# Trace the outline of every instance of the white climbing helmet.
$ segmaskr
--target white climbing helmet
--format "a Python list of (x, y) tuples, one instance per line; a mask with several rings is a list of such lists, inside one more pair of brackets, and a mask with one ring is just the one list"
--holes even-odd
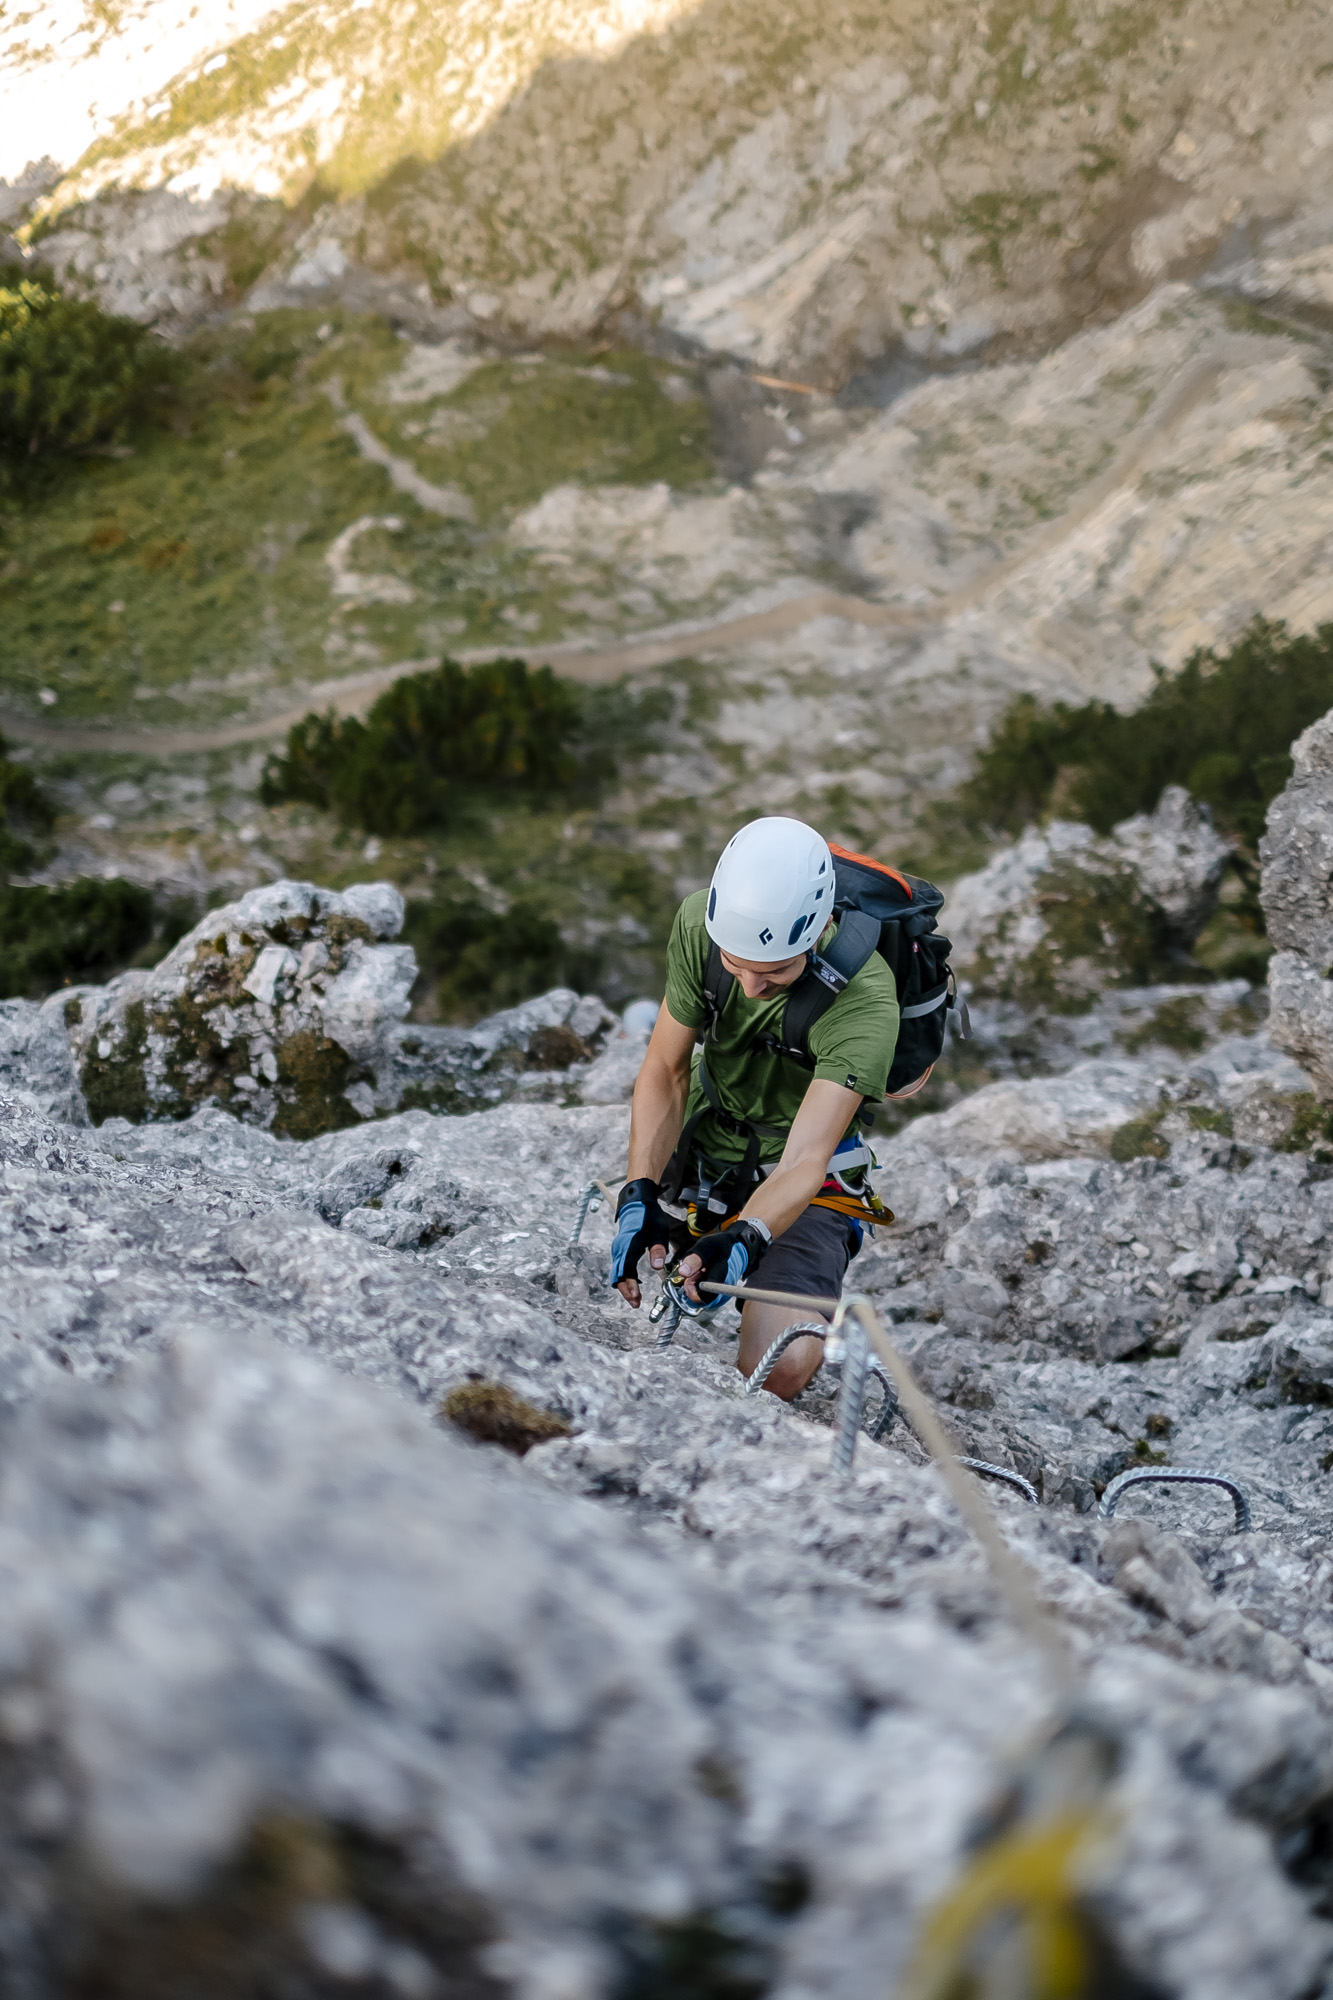
[(817, 831), (796, 819), (766, 816), (743, 827), (726, 846), (716, 866), (708, 896), (705, 921), (708, 934), (721, 949), (736, 958), (757, 963), (779, 963), (813, 947), (832, 913), (834, 898), (834, 866), (828, 845)]

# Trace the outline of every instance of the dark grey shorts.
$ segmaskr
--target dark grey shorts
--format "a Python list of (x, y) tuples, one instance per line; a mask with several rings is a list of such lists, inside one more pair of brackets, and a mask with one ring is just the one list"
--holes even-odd
[(847, 1267), (861, 1245), (861, 1234), (849, 1218), (826, 1208), (810, 1206), (799, 1216), (792, 1226), (772, 1243), (745, 1282), (759, 1288), (837, 1299), (840, 1295)]

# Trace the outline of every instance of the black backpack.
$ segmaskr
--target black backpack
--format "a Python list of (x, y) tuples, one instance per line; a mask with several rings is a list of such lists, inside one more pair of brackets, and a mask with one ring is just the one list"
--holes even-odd
[[(877, 950), (894, 974), (900, 1010), (899, 1037), (886, 1086), (886, 1097), (900, 1094), (919, 1081), (943, 1053), (949, 1009), (959, 1007), (958, 1031), (966, 1038), (969, 1026), (965, 1001), (959, 1001), (949, 962), (950, 940), (936, 929), (936, 913), (943, 907), (943, 894), (932, 884), (830, 843), (835, 867), (835, 912), (840, 918), (838, 931), (822, 955), (812, 953), (806, 970), (792, 986), (777, 1031), (762, 1036), (756, 1044), (812, 1070), (815, 1064), (809, 1048), (810, 1029)], [(735, 978), (723, 968), (719, 947), (711, 943), (704, 978), (704, 997), (710, 1013), (703, 1038), (712, 1040)]]

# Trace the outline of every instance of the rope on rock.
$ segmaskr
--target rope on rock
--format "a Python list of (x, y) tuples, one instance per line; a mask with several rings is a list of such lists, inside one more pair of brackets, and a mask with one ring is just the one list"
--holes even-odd
[(1244, 1488), (1230, 1476), (1219, 1472), (1179, 1467), (1142, 1467), (1126, 1471), (1110, 1482), (1103, 1495), (1099, 1509), (1100, 1518), (1113, 1519), (1119, 1499), (1132, 1487), (1149, 1484), (1180, 1484), (1216, 1486), (1227, 1492), (1233, 1502), (1236, 1533), (1250, 1532), (1252, 1525), (1252, 1515), (1248, 1496)]
[(1011, 1549), (1001, 1533), (976, 1479), (961, 1465), (946, 1432), (903, 1357), (889, 1339), (868, 1296), (852, 1293), (840, 1300), (705, 1282), (698, 1289), (735, 1298), (832, 1314), (831, 1334), (840, 1332), (849, 1318), (878, 1354), (894, 1384), (904, 1415), (939, 1467), (942, 1479), (982, 1550), (995, 1583), (1016, 1626), (1043, 1657), (1056, 1692), (1065, 1698), (1073, 1696), (1080, 1678), (1071, 1647), (1063, 1630), (1041, 1604), (1027, 1563)]

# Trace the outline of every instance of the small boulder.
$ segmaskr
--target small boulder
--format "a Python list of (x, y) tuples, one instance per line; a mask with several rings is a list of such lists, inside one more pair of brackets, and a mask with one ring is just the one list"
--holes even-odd
[(1230, 849), (1214, 831), (1207, 811), (1178, 787), (1168, 787), (1154, 812), (1122, 821), (1105, 839), (1083, 824), (1060, 821), (1027, 830), (1016, 844), (998, 854), (985, 869), (956, 883), (948, 897), (945, 926), (954, 942), (954, 962), (979, 992), (1057, 1010), (1086, 1006), (1109, 987), (1139, 987), (1170, 975), (1215, 906)]

